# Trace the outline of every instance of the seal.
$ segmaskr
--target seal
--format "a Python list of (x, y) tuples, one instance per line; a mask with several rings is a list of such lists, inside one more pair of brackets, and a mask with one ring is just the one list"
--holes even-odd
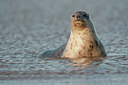
[(95, 30), (91, 20), (88, 13), (87, 13), (83, 11), (78, 11), (74, 13), (73, 13), (70, 18), (70, 35), (69, 39), (67, 43), (54, 50), (50, 50), (40, 54), (38, 57), (49, 58), (47, 57), (54, 58), (72, 58), (89, 57), (103, 57), (107, 56), (103, 45), (101, 41), (98, 39), (97, 34)]

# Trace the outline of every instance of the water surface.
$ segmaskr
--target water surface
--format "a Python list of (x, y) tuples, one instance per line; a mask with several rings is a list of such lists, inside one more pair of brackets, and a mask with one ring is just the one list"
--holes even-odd
[[(0, 85), (24, 85), (22, 84), (33, 85), (63, 85), (126, 85), (128, 82), (128, 23), (128, 11), (125, 11), (128, 9), (127, 0), (96, 0), (98, 1), (92, 0), (72, 0), (65, 1), (63, 0), (43, 0), (45, 1), (39, 0), (1, 0), (0, 3)], [(40, 59), (36, 57), (39, 53), (51, 49), (53, 49), (61, 45), (67, 41), (67, 36), (69, 32), (67, 31), (69, 27), (69, 18), (71, 14), (75, 11), (80, 9), (85, 10), (89, 13), (92, 18), (94, 24), (99, 37), (102, 41), (104, 45), (107, 52), (108, 57), (100, 59), (80, 59), (72, 61), (68, 59), (60, 59), (46, 60)]]

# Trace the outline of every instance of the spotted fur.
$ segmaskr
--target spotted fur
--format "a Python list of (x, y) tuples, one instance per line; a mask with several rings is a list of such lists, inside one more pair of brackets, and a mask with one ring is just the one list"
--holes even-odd
[(102, 56), (106, 56), (106, 53), (103, 45), (99, 39), (98, 38), (92, 23), (89, 17), (89, 14), (85, 12), (81, 11), (78, 11), (76, 12), (71, 15), (70, 24), (71, 29), (70, 29), (71, 31), (69, 39), (67, 43), (58, 48), (54, 50), (47, 51), (43, 53), (40, 54), (39, 57), (44, 57), (42, 58), (51, 57), (56, 57), (71, 58), (88, 57)]

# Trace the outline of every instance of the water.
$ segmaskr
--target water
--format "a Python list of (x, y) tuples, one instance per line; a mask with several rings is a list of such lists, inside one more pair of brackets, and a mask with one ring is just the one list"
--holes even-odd
[[(46, 1), (38, 0), (1, 0), (0, 3), (0, 45), (0, 85), (32, 85), (62, 85), (126, 85), (128, 82), (128, 23), (128, 11), (125, 11), (128, 9), (127, 0), (98, 0), (97, 2), (94, 0), (86, 0), (88, 1), (83, 0), (77, 1), (79, 0), (71, 0), (67, 1), (61, 0), (44, 0)], [(94, 59), (80, 59), (76, 60), (62, 59), (51, 59), (47, 60), (39, 59), (36, 56), (41, 52), (46, 50), (53, 49), (61, 45), (67, 41), (68, 30), (69, 26), (69, 18), (71, 14), (75, 11), (80, 9), (85, 10), (91, 15), (94, 24), (100, 39), (103, 43), (107, 52), (108, 57), (104, 58)]]

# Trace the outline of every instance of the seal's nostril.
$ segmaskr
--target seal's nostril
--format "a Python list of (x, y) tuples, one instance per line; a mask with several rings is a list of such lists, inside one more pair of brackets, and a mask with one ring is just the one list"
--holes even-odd
[(80, 15), (78, 15), (77, 18), (80, 18)]
[(79, 15), (76, 16), (76, 17), (78, 21), (81, 20), (81, 16)]

